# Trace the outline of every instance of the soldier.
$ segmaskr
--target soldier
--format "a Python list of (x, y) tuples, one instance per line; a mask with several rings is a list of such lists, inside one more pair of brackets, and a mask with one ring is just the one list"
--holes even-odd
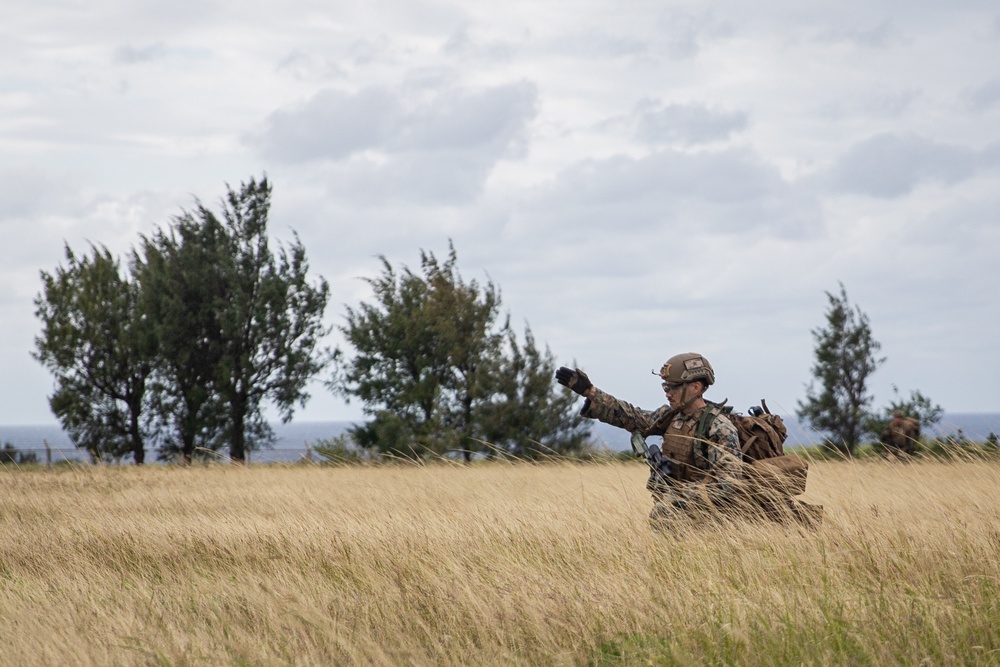
[[(581, 369), (558, 368), (556, 381), (586, 398), (581, 415), (630, 431), (646, 433), (657, 423), (664, 425), (662, 452), (670, 462), (670, 477), (664, 480), (652, 471), (646, 487), (653, 493), (654, 506), (649, 518), (655, 529), (666, 529), (673, 522), (718, 515), (720, 510), (735, 504), (742, 475), (741, 454), (738, 432), (727, 416), (717, 407), (704, 399), (705, 390), (715, 381), (714, 369), (702, 355), (695, 353), (674, 355), (663, 365), (659, 373), (668, 404), (651, 411), (643, 410), (598, 389)], [(705, 440), (696, 436), (700, 420), (706, 411), (714, 412)]]
[(916, 444), (920, 436), (919, 420), (904, 415), (901, 410), (894, 410), (891, 421), (881, 433), (880, 440), (885, 446), (888, 452), (897, 455), (912, 455), (916, 453)]

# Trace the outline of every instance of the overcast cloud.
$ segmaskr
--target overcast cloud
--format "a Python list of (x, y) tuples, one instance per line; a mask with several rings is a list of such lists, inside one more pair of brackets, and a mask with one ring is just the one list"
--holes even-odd
[[(0, 12), (0, 319), (0, 425), (50, 423), (51, 377), (30, 355), (39, 327), (32, 304), (41, 287), (39, 274), (63, 263), (63, 248), (103, 244), (119, 255), (198, 200), (214, 207), (229, 185), (267, 174), (274, 186), (271, 233), (283, 240), (298, 232), (315, 272), (331, 281), (330, 325), (343, 323), (344, 307), (369, 297), (363, 278), (379, 272), (378, 256), (416, 268), (421, 249), (443, 255), (453, 239), (464, 277), (494, 281), (517, 328), (527, 326), (564, 363), (578, 362), (602, 388), (646, 408), (663, 399), (651, 371), (676, 352), (701, 351), (714, 363), (719, 380), (708, 396), (745, 408), (763, 397), (782, 413), (793, 414), (810, 378), (814, 329), (824, 324), (827, 296), (843, 283), (851, 300), (865, 312), (888, 360), (871, 381), (878, 406), (917, 388), (951, 412), (1000, 412), (998, 329), (1000, 318), (1000, 11), (993, 2), (697, 2), (346, 2), (328, 6), (300, 0), (252, 8), (230, 2), (68, 2), (55, 6), (12, 0)], [(332, 396), (317, 382), (297, 420), (355, 419), (361, 408)]]

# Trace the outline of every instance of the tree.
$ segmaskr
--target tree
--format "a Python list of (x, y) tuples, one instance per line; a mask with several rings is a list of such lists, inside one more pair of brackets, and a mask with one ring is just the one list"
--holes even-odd
[(19, 452), (13, 444), (9, 442), (5, 442), (2, 448), (0, 448), (0, 465), (10, 464), (17, 465), (32, 464), (38, 462), (38, 458), (35, 452)]
[(464, 282), (456, 267), (457, 257), (453, 245), (449, 244), (449, 258), (442, 264), (431, 253), (421, 253), (421, 263), (424, 271), (428, 297), (424, 307), (433, 327), (436, 358), (440, 364), (440, 387), (438, 407), (444, 428), (436, 434), (441, 447), (460, 450), (468, 462), (473, 451), (480, 448), (475, 442), (483, 435), (478, 428), (478, 411), (497, 390), (501, 371), (501, 349), (510, 330), (508, 318), (498, 322), (501, 303), (500, 290), (490, 281), (481, 287), (475, 280)]
[[(472, 404), (476, 399), (477, 386), (482, 389), (488, 365), (495, 359), (495, 342), (503, 331), (493, 331), (500, 297), (491, 283), (481, 293), (478, 283), (463, 284), (455, 269), (456, 255), (452, 246), (449, 258), (442, 266), (432, 253), (421, 252), (422, 276), (405, 267), (399, 275), (384, 256), (380, 258), (384, 272), (377, 278), (367, 279), (376, 301), (347, 309), (347, 325), (340, 329), (357, 352), (349, 362), (339, 351), (340, 371), (331, 388), (347, 398), (355, 397), (363, 400), (365, 413), (374, 417), (370, 423), (351, 432), (360, 445), (399, 455), (419, 457), (460, 446), (462, 433), (468, 437)], [(489, 356), (482, 354), (489, 347)]]
[(131, 278), (120, 276), (118, 264), (105, 249), (79, 261), (67, 246), (68, 268), (42, 275), (46, 288), (36, 301), (43, 328), (35, 355), (57, 375), (57, 391), (49, 401), (74, 441), (97, 458), (133, 451), (138, 464), (143, 460), (144, 438), (154, 435), (161, 443), (161, 458), (179, 454), (189, 462), (198, 446), (213, 451), (228, 442), (231, 459), (244, 462), (247, 451), (272, 440), (273, 434), (263, 415), (263, 402), (270, 401), (285, 422), (308, 397), (304, 385), (328, 364), (327, 352), (317, 347), (329, 330), (322, 322), (330, 291), (322, 277), (315, 286), (307, 282), (308, 265), (304, 248), (296, 235), (293, 244), (272, 248), (267, 233), (271, 188), (266, 179), (245, 183), (237, 192), (228, 186), (221, 219), (202, 205), (175, 218), (169, 231), (157, 230), (131, 255)]
[[(347, 309), (347, 324), (340, 329), (356, 353), (349, 360), (342, 351), (337, 351), (337, 372), (328, 385), (341, 396), (363, 400), (365, 413), (373, 418), (366, 424), (352, 430), (352, 436), (360, 446), (415, 458), (458, 449), (468, 461), (476, 450), (497, 451), (493, 441), (507, 443), (517, 441), (511, 430), (525, 427), (564, 430), (568, 405), (552, 388), (551, 373), (545, 378), (546, 391), (540, 391), (526, 364), (540, 361), (532, 338), (522, 354), (506, 318), (500, 319), (501, 299), (499, 289), (491, 282), (464, 281), (457, 268), (457, 255), (451, 243), (448, 256), (442, 263), (431, 253), (421, 251), (421, 274), (404, 267), (400, 273), (382, 256), (382, 275), (367, 280), (373, 291), (375, 301)], [(533, 407), (547, 416), (545, 421), (519, 415), (520, 424), (515, 423), (513, 403), (522, 403), (526, 396), (535, 402)], [(540, 439), (549, 435), (549, 430), (520, 435)]]
[(264, 400), (271, 402), (278, 410), (282, 421), (290, 421), (296, 404), (301, 405), (309, 398), (304, 386), (329, 363), (318, 342), (330, 331), (322, 322), (329, 295), (328, 283), (321, 277), (315, 286), (307, 282), (308, 264), (305, 250), (297, 236), (289, 246), (277, 245), (277, 252), (272, 251), (267, 233), (272, 188), (265, 177), (260, 181), (251, 179), (237, 191), (227, 186), (221, 221), (210, 211), (199, 205), (193, 217), (201, 226), (221, 229), (218, 284), (205, 287), (215, 291), (211, 298), (218, 316), (220, 354), (214, 379), (222, 406), (230, 457), (235, 462), (244, 462), (247, 451), (273, 440), (273, 433), (262, 413)]
[(224, 292), (223, 257), (228, 248), (225, 230), (213, 216), (201, 220), (186, 212), (174, 219), (173, 225), (167, 232), (161, 229), (142, 241), (141, 254), (135, 253), (133, 264), (140, 283), (147, 310), (154, 321), (158, 346), (157, 362), (150, 389), (154, 425), (160, 441), (159, 457), (168, 460), (178, 456), (189, 464), (197, 451), (216, 451), (223, 445), (222, 430), (226, 419), (216, 379), (225, 344), (222, 335), (219, 304)]
[(519, 344), (512, 331), (508, 333), (509, 356), (505, 360), (499, 376), (499, 395), (493, 400), (482, 405), (480, 417), (482, 436), (489, 448), (486, 453), (503, 452), (522, 458), (539, 458), (553, 454), (582, 452), (586, 447), (590, 431), (587, 420), (574, 409), (577, 396), (569, 392), (559, 391), (553, 383), (556, 367), (555, 357), (546, 346), (544, 353), (538, 350), (530, 327), (526, 327), (523, 346)]
[[(807, 387), (806, 401), (799, 401), (798, 416), (814, 428), (830, 435), (828, 446), (849, 455), (853, 454), (865, 430), (866, 420), (870, 419), (869, 406), (873, 398), (867, 391), (867, 380), (885, 359), (876, 356), (881, 346), (873, 339), (868, 317), (857, 307), (850, 304), (842, 283), (839, 296), (826, 292), (830, 304), (826, 316), (827, 326), (811, 331), (816, 342), (814, 364), (811, 370), (814, 379)], [(817, 380), (821, 386), (817, 392), (813, 386)]]
[(136, 464), (144, 463), (145, 435), (142, 422), (147, 380), (152, 370), (156, 346), (151, 318), (141, 310), (138, 283), (121, 275), (119, 263), (106, 248), (91, 247), (92, 255), (78, 258), (67, 245), (65, 249), (67, 267), (58, 267), (53, 274), (42, 272), (43, 292), (35, 298), (36, 314), (42, 321), (42, 333), (35, 339), (36, 349), (32, 355), (52, 371), (56, 380), (56, 389), (50, 400), (50, 407), (77, 447), (84, 449), (96, 460), (121, 457), (130, 451)]

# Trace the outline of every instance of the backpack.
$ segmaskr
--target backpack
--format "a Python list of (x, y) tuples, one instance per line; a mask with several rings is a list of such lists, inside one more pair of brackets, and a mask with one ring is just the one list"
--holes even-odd
[(787, 430), (780, 416), (770, 413), (763, 398), (760, 407), (751, 408), (748, 415), (733, 413), (733, 407), (711, 402), (712, 409), (705, 410), (700, 417), (696, 432), (698, 439), (707, 440), (709, 427), (718, 414), (724, 414), (734, 425), (738, 433), (743, 461), (748, 464), (747, 476), (759, 488), (767, 489), (792, 496), (801, 494), (805, 491), (808, 463), (798, 455), (784, 455), (783, 445), (787, 437)]
[(707, 439), (710, 426), (717, 414), (723, 414), (733, 423), (737, 430), (744, 463), (749, 463), (759, 460), (783, 456), (783, 444), (787, 437), (787, 430), (780, 416), (772, 414), (767, 408), (766, 403), (762, 398), (760, 408), (751, 408), (750, 414), (746, 415), (733, 412), (733, 407), (711, 402), (716, 409), (708, 409), (702, 413), (696, 432), (699, 439)]

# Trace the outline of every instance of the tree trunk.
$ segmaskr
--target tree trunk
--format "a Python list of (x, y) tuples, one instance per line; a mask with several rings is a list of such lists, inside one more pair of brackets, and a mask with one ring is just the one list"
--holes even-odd
[(135, 465), (144, 465), (144, 444), (139, 425), (139, 416), (137, 411), (133, 410), (130, 415), (130, 435), (132, 442), (133, 455)]
[(230, 446), (230, 457), (232, 462), (238, 464), (244, 464), (246, 459), (246, 444), (245, 421), (246, 412), (245, 407), (246, 402), (243, 396), (237, 396), (233, 402), (231, 414), (232, 426), (232, 434)]

